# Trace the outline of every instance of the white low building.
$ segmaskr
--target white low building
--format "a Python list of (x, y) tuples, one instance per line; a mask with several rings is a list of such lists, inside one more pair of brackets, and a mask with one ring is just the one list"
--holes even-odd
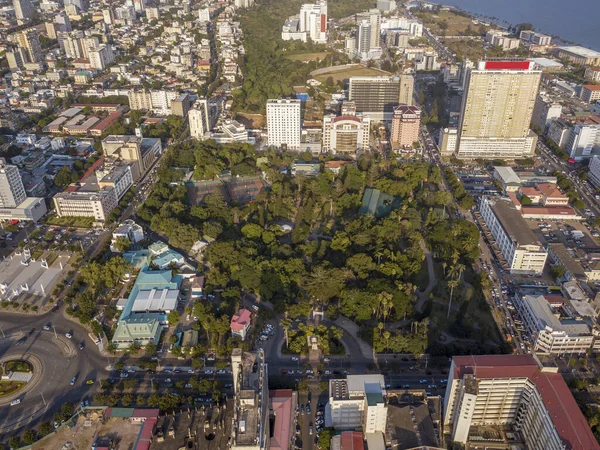
[(132, 243), (136, 243), (142, 241), (144, 238), (144, 234), (143, 227), (139, 225), (132, 220), (128, 219), (122, 223), (113, 231), (111, 243), (111, 251), (116, 251), (115, 245), (118, 238), (124, 238), (128, 239)]

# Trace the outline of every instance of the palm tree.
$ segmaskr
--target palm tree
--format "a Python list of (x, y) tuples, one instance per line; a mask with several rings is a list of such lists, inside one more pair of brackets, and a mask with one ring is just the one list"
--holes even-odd
[(386, 341), (386, 350), (389, 350), (389, 338), (391, 337), (391, 333), (387, 330), (383, 332), (383, 336)]
[(331, 329), (332, 337), (337, 340), (341, 342), (341, 340), (344, 334), (344, 330), (342, 328), (336, 327), (332, 327)]
[(377, 327), (379, 331), (380, 337), (381, 335), (381, 333), (384, 328), (384, 324), (381, 322), (380, 321), (377, 325)]
[(286, 317), (287, 318), (282, 319), (280, 323), (280, 324), (284, 330), (286, 342), (286, 348), (289, 348), (289, 329), (292, 324), (292, 320), (291, 319)]
[(450, 286), (451, 290), (449, 303), (447, 315), (447, 318), (449, 318), (452, 302), (453, 292), (454, 288), (458, 286), (459, 282), (459, 280), (457, 279), (452, 279), (447, 282), (448, 286)]

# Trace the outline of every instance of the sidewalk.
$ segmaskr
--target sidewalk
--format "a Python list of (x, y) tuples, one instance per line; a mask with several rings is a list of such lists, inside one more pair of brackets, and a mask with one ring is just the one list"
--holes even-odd
[(357, 343), (364, 358), (369, 360), (373, 360), (373, 351), (372, 347), (362, 340), (359, 335), (359, 326), (349, 319), (340, 315), (334, 322), (335, 325), (341, 328), (351, 336), (352, 336)]

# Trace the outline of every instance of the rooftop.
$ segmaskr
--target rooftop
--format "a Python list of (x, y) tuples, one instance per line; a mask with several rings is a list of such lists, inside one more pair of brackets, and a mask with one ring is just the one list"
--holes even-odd
[(537, 322), (537, 326), (538, 330), (542, 330), (549, 326), (553, 331), (566, 333), (568, 335), (585, 335), (590, 333), (590, 329), (588, 325), (582, 321), (568, 320), (560, 320), (551, 306), (544, 296), (540, 295), (536, 296), (532, 295), (526, 295), (522, 297), (522, 302), (529, 304), (535, 315)]
[(561, 50), (567, 51), (578, 56), (589, 58), (600, 58), (600, 52), (594, 50), (579, 46), (563, 46), (558, 48)]
[(505, 231), (516, 244), (520, 246), (541, 246), (538, 240), (510, 199), (506, 198), (501, 198), (493, 199), (489, 198), (490, 207), (500, 222)]
[(474, 374), (478, 378), (488, 378), (492, 379), (505, 378), (528, 378), (535, 383), (553, 423), (561, 439), (567, 448), (581, 450), (599, 450), (600, 446), (596, 440), (585, 418), (581, 412), (561, 374), (541, 370), (532, 355), (525, 355), (454, 356), (453, 358), (454, 378), (460, 378), (469, 373)]
[(240, 309), (237, 314), (233, 315), (230, 325), (231, 329), (235, 331), (240, 331), (244, 329), (250, 322), (251, 318), (251, 312), (246, 309)]
[(587, 85), (583, 85), (582, 88), (592, 91), (600, 91), (600, 85), (590, 84), (585, 84)]

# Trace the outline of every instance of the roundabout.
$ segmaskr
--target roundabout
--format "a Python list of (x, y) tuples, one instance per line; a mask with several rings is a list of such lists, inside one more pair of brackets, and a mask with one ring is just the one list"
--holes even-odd
[[(5, 333), (0, 341), (0, 363), (5, 367), (25, 370), (25, 366), (9, 363), (16, 361), (23, 361), (31, 367), (31, 376), (25, 372), (17, 373), (16, 380), (29, 378), (27, 382), (12, 392), (0, 396), (0, 437), (2, 441), (14, 432), (21, 432), (25, 429), (34, 427), (45, 421), (53, 422), (53, 413), (59, 409), (63, 403), (69, 403), (75, 406), (86, 396), (91, 395), (95, 386), (86, 385), (85, 379), (98, 379), (100, 375), (97, 368), (102, 360), (94, 349), (87, 351), (79, 351), (76, 342), (65, 337), (64, 332), (59, 334), (52, 331), (43, 330), (41, 326), (26, 326), (22, 323), (11, 323), (12, 327), (0, 319), (0, 325)], [(69, 384), (75, 376), (76, 381), (73, 385)], [(76, 334), (84, 336), (82, 332)]]

